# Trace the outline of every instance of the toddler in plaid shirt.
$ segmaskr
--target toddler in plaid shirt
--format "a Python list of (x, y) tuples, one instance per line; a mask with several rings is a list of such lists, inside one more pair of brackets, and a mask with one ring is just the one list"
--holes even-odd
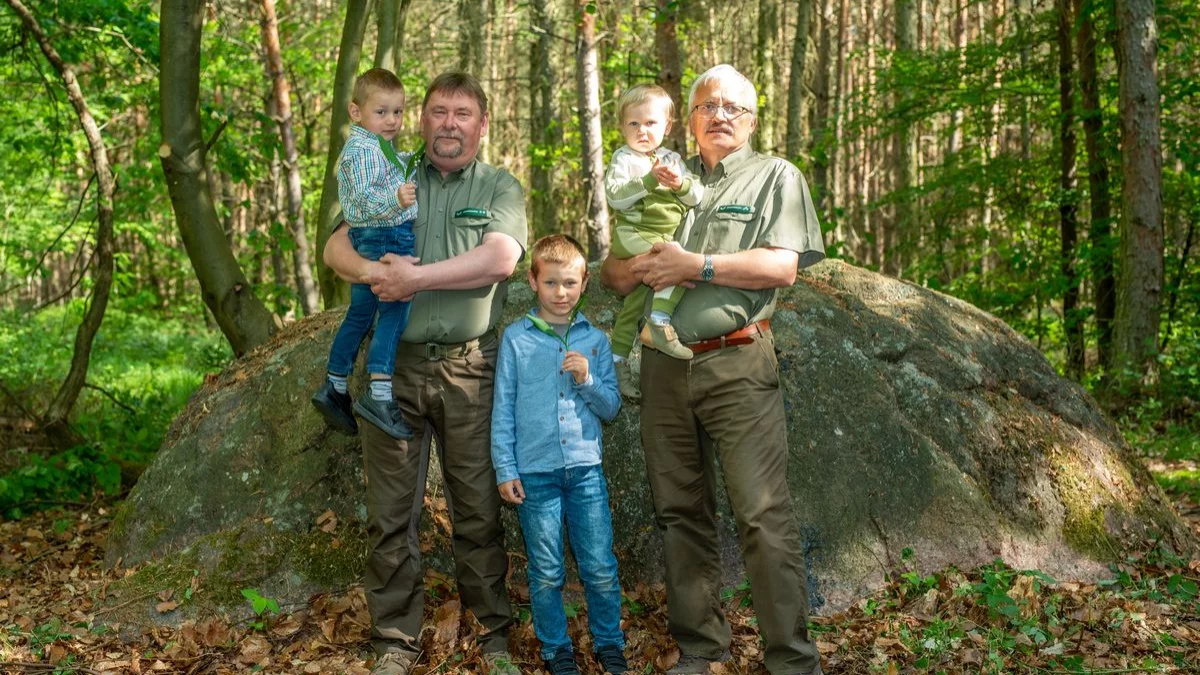
[[(348, 113), (354, 123), (337, 164), (339, 198), (353, 248), (366, 259), (378, 260), (388, 253), (410, 257), (414, 252), (413, 222), (417, 216), (416, 185), (409, 176), (418, 157), (394, 151), (391, 143), (401, 128), (406, 93), (401, 82), (392, 71), (376, 68), (357, 77)], [(331, 427), (350, 434), (358, 433), (346, 384), (359, 347), (378, 313), (378, 319), (368, 353), (369, 395), (353, 403), (353, 411), (394, 438), (405, 440), (413, 437), (393, 397), (392, 382), (397, 341), (408, 323), (409, 302), (381, 302), (366, 283), (351, 284), (351, 303), (331, 347), (327, 379), (311, 400)]]

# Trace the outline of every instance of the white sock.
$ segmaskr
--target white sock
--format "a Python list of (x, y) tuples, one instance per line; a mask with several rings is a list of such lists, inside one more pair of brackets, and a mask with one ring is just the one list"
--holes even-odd
[(327, 374), (328, 381), (331, 383), (335, 391), (342, 394), (346, 394), (348, 391), (348, 376), (340, 376), (331, 374)]
[(660, 310), (653, 310), (650, 316), (650, 320), (657, 325), (669, 325), (671, 319), (670, 315)]
[(370, 392), (371, 398), (375, 400), (386, 401), (392, 399), (392, 383), (390, 379), (372, 379), (370, 382)]
[(614, 363), (618, 364), (624, 362), (627, 358), (613, 354), (613, 359)]

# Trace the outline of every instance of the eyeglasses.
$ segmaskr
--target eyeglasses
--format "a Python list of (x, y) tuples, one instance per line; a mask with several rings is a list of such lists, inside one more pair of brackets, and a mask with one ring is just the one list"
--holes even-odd
[(691, 113), (695, 113), (704, 118), (714, 118), (718, 112), (723, 112), (728, 120), (735, 120), (751, 111), (747, 108), (732, 104), (718, 105), (710, 103), (703, 103), (692, 108)]

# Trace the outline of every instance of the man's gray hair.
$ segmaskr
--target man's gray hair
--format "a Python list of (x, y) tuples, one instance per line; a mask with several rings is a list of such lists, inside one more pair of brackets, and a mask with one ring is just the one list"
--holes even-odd
[(752, 114), (757, 114), (757, 92), (752, 82), (732, 66), (728, 64), (719, 64), (700, 74), (692, 83), (688, 98), (688, 112), (697, 105), (694, 99), (697, 91), (704, 85), (713, 82), (717, 82), (729, 88), (734, 92), (738, 99), (736, 103), (749, 109)]

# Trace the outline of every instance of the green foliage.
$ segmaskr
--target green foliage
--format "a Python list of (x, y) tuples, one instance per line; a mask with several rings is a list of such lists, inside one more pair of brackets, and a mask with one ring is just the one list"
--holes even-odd
[[(168, 319), (122, 308), (131, 303), (119, 299), (109, 310), (94, 345), (87, 382), (95, 388), (85, 388), (74, 411), (72, 426), (92, 442), (49, 457), (28, 452), (18, 466), (0, 474), (0, 517), (17, 518), (40, 502), (83, 499), (98, 491), (112, 496), (121, 492), (123, 468), (131, 480), (156, 452), (170, 423), (206, 374), (217, 370), (231, 359), (231, 351), (219, 334), (195, 328), (190, 317)], [(71, 356), (71, 336), (84, 308), (79, 301), (31, 315), (18, 312), (0, 312), (0, 381), (23, 401), (26, 408), (35, 414), (44, 410), (65, 375)]]
[(256, 630), (264, 630), (265, 626), (271, 615), (275, 615), (279, 614), (280, 610), (278, 603), (275, 599), (263, 596), (255, 588), (246, 588), (241, 590), (241, 594), (250, 604), (257, 620), (251, 621), (249, 625)]

